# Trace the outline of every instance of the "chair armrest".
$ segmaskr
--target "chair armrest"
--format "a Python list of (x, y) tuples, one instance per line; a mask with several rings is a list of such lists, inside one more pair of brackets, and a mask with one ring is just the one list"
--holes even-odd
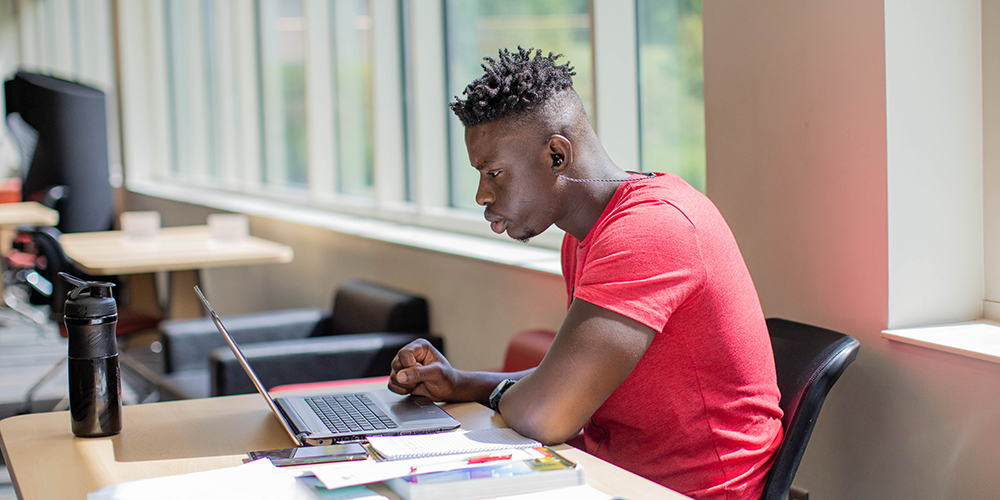
[[(394, 333), (369, 333), (344, 335), (252, 344), (240, 349), (266, 388), (289, 384), (381, 376), (390, 374), (390, 362), (401, 347), (422, 336), (418, 334)], [(251, 393), (256, 390), (229, 348), (215, 349), (211, 354), (210, 361), (212, 396)], [(423, 335), (436, 347), (443, 352), (443, 341), (440, 337)]]
[[(193, 369), (206, 369), (210, 353), (215, 349), (227, 346), (225, 339), (218, 331), (210, 317), (184, 320), (169, 320), (161, 322), (160, 326), (164, 360), (164, 372), (170, 373)], [(294, 309), (250, 314), (221, 318), (227, 330), (242, 348), (253, 343), (302, 338), (307, 337), (326, 312), (321, 309)]]

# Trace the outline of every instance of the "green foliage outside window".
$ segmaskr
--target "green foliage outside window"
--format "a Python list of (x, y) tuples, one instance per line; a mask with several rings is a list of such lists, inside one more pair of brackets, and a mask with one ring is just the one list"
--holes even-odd
[(637, 9), (639, 48), (640, 124), (640, 141), (642, 169), (646, 171), (663, 171), (676, 173), (699, 190), (705, 191), (705, 138), (702, 16), (701, 0), (638, 0)]

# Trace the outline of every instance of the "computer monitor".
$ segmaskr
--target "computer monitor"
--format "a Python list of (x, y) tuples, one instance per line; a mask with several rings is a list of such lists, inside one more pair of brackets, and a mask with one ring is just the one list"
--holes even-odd
[(18, 113), (23, 121), (37, 132), (37, 141), (26, 172), (22, 172), (22, 194), (24, 199), (40, 201), (54, 187), (63, 186), (61, 197), (54, 208), (60, 213), (59, 230), (66, 233), (108, 230), (112, 228), (114, 220), (114, 204), (109, 172), (108, 141), (104, 92), (82, 84), (44, 75), (18, 71), (11, 80), (5, 82), (6, 114)]

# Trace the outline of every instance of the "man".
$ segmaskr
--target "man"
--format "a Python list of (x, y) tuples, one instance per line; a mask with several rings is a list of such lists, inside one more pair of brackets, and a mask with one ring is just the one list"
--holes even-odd
[(546, 356), (536, 369), (515, 373), (457, 371), (427, 342), (417, 341), (400, 350), (392, 363), (391, 391), (424, 395), (438, 401), (477, 401), (492, 405), (511, 428), (545, 443), (562, 443), (583, 429), (586, 451), (692, 497), (703, 499), (758, 499), (782, 435), (772, 352), (756, 292), (730, 230), (712, 202), (674, 175), (628, 173), (615, 165), (601, 145), (572, 86), (572, 67), (555, 63), (557, 57), (519, 48), (518, 52), (501, 51), (497, 60), (486, 58), (485, 75), (471, 83), (451, 107), (465, 126), (465, 139), (471, 163), (481, 174), (476, 198), (493, 230), (524, 242), (554, 224), (566, 232), (562, 250), (563, 273), (569, 297), (568, 313)]

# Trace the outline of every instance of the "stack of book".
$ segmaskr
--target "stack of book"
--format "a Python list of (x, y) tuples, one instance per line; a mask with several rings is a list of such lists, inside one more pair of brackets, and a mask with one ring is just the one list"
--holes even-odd
[(405, 500), (432, 500), (444, 498), (461, 500), (528, 493), (585, 484), (582, 467), (566, 459), (547, 446), (532, 449), (540, 454), (539, 458), (512, 461), (506, 460), (488, 461), (481, 466), (411, 475), (389, 480), (385, 484)]
[(369, 436), (368, 446), (376, 460), (337, 463), (314, 467), (310, 470), (326, 488), (331, 489), (382, 482), (406, 500), (439, 499), (463, 500), (523, 494), (584, 485), (583, 468), (535, 440), (527, 438), (510, 429), (483, 429), (470, 431), (461, 430), (429, 434), (393, 436)]

